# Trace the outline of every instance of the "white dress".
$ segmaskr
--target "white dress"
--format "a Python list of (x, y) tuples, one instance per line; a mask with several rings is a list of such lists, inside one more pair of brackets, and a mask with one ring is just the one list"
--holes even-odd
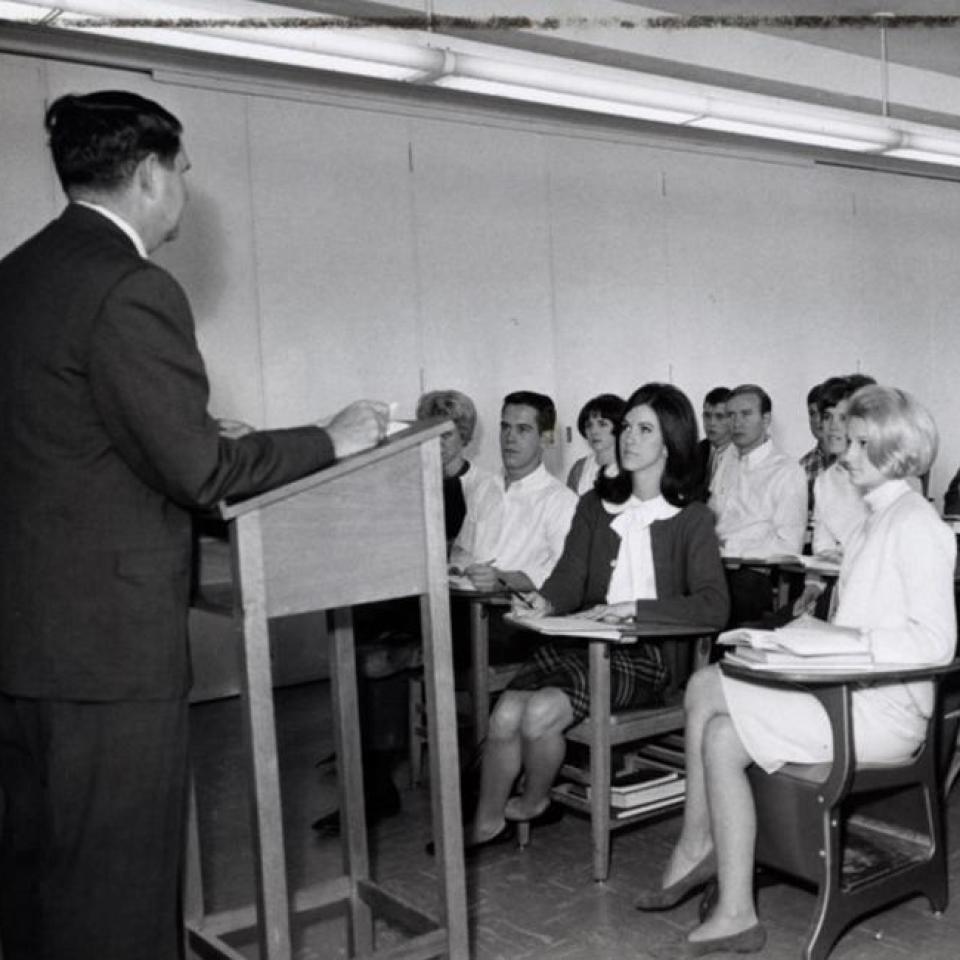
[[(957, 542), (951, 530), (940, 519), (932, 507), (902, 479), (886, 482), (865, 496), (869, 514), (847, 544), (838, 583), (839, 601), (833, 623), (861, 629), (876, 663), (915, 665), (948, 663), (954, 655), (956, 639), (953, 581)], [(722, 676), (723, 692), (737, 733), (754, 762), (770, 773), (786, 763), (820, 763), (833, 759), (830, 726), (825, 710), (812, 695), (754, 684)], [(855, 752), (859, 762), (896, 762), (908, 759), (923, 741), (926, 719), (932, 708), (932, 688), (927, 682), (866, 688), (853, 694)]]

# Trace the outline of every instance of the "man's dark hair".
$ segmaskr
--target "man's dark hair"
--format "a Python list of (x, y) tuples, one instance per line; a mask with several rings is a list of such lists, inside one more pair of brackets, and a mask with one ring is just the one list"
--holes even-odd
[(730, 389), (724, 386), (717, 386), (710, 390), (704, 397), (704, 405), (715, 405), (726, 402), (729, 398), (731, 393)]
[(821, 391), (823, 387), (823, 383), (819, 383), (811, 387), (807, 395), (806, 402), (808, 407), (812, 405), (818, 405)]
[(585, 403), (578, 416), (577, 422), (578, 432), (585, 438), (587, 424), (591, 417), (595, 417), (610, 420), (616, 432), (619, 428), (619, 424), (625, 409), (623, 399), (616, 395), (605, 393), (592, 398)]
[[(627, 401), (624, 416), (637, 406), (648, 405), (656, 414), (668, 455), (660, 483), (661, 491), (665, 499), (674, 506), (683, 506), (703, 497), (703, 474), (702, 465), (697, 448), (697, 420), (695, 412), (686, 395), (673, 385), (653, 382), (643, 385), (634, 392)], [(632, 493), (632, 476), (621, 467), (619, 443), (617, 449), (618, 474), (610, 478), (602, 470), (594, 487), (601, 499), (614, 503), (625, 503)]]
[(509, 405), (525, 405), (533, 408), (536, 412), (536, 416), (539, 433), (543, 434), (555, 430), (557, 415), (556, 408), (552, 399), (546, 395), (530, 391), (516, 391), (505, 396), (502, 405), (502, 409)]
[(876, 385), (877, 381), (871, 376), (860, 373), (856, 373), (847, 376), (846, 379), (850, 387), (851, 395), (862, 387), (870, 385)]
[(760, 404), (760, 414), (772, 413), (772, 402), (770, 397), (764, 389), (757, 385), (753, 384), (741, 384), (732, 389), (728, 397), (728, 401), (735, 397), (747, 395), (757, 397)]
[(849, 398), (859, 389), (863, 386), (876, 384), (876, 382), (872, 377), (861, 374), (832, 377), (825, 380), (821, 386), (818, 402), (818, 408), (821, 416), (825, 415), (826, 411), (835, 407), (839, 403)]
[(46, 112), (45, 123), (54, 163), (61, 185), (68, 196), (77, 188), (88, 188), (94, 191), (112, 191), (129, 180), (140, 161), (153, 152), (165, 166), (172, 166), (181, 148), (182, 127), (177, 118), (155, 102), (126, 91), (101, 91), (85, 95), (66, 95), (56, 100)]

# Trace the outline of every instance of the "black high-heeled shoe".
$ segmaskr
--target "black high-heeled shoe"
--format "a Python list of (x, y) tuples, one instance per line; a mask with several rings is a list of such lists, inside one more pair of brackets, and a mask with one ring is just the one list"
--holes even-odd
[[(464, 855), (466, 859), (476, 855), (483, 849), (499, 845), (503, 845), (516, 840), (517, 831), (515, 821), (505, 821), (504, 825), (492, 836), (484, 840), (464, 843)], [(430, 857), (435, 855), (435, 843), (431, 841), (426, 844), (425, 851)]]
[(538, 814), (534, 817), (527, 819), (515, 819), (507, 818), (507, 822), (514, 823), (518, 825), (525, 824), (531, 827), (538, 827), (547, 826), (559, 822), (565, 816), (565, 808), (559, 803), (548, 802), (547, 806)]

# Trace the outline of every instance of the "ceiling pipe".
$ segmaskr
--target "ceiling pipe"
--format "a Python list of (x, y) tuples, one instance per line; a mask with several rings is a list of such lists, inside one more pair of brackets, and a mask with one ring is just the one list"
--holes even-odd
[[(454, 38), (444, 38), (444, 47), (437, 46), (438, 35), (411, 31), (392, 31), (393, 36), (371, 35), (372, 30), (337, 30), (337, 18), (317, 18), (323, 26), (281, 29), (204, 25), (203, 20), (223, 20), (223, 5), (205, 1), (133, 4), (119, 0), (70, 0), (56, 7), (30, 0), (13, 3), (0, 1), (0, 18), (19, 10), (18, 19), (39, 23), (54, 11), (63, 11), (47, 29), (78, 30), (219, 54), (293, 64), (313, 68), (461, 90), (489, 96), (774, 140), (960, 167), (960, 132), (848, 111), (612, 68), (589, 65), (554, 57), (497, 50), (498, 58), (475, 52), (485, 48), (476, 42), (458, 50)], [(132, 8), (143, 17), (145, 10), (159, 17), (190, 18), (190, 27), (125, 27), (77, 23), (77, 17), (106, 18), (130, 17)], [(241, 1), (230, 5), (231, 16), (269, 22), (272, 16), (290, 19), (290, 8)]]

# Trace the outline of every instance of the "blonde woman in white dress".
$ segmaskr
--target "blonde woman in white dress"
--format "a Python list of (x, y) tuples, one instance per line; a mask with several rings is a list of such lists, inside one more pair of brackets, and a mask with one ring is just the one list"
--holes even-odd
[[(716, 877), (720, 895), (712, 914), (688, 935), (688, 952), (694, 956), (720, 951), (751, 952), (762, 948), (766, 933), (756, 914), (752, 890), (756, 828), (755, 807), (745, 769), (754, 762), (770, 773), (786, 763), (820, 763), (832, 760), (832, 741), (826, 711), (812, 695), (751, 684), (724, 677), (715, 664), (693, 675), (686, 690), (687, 799), (681, 833), (658, 887), (641, 893), (636, 906), (643, 911), (669, 909)], [(854, 393), (848, 409), (849, 447), (842, 457), (853, 482), (863, 494), (869, 513), (846, 545), (838, 585), (839, 601), (831, 622), (858, 637), (877, 663), (906, 666), (948, 663), (954, 655), (956, 640), (953, 577), (956, 555), (955, 537), (924, 498), (905, 479), (926, 473), (935, 456), (939, 439), (931, 415), (906, 392), (874, 384)], [(910, 758), (922, 742), (933, 699), (931, 683), (924, 682), (871, 687), (853, 693), (855, 751), (860, 762), (894, 762)]]

